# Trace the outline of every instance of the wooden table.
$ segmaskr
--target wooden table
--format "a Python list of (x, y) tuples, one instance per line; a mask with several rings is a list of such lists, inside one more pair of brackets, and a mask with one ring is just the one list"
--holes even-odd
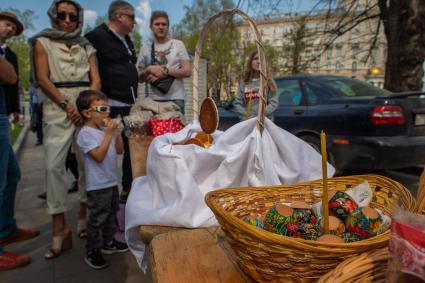
[(189, 229), (159, 226), (141, 226), (141, 237), (145, 243), (149, 242), (150, 256), (150, 262), (153, 282), (171, 282), (176, 283), (180, 282), (184, 283), (197, 282), (252, 282), (239, 268), (235, 260), (234, 252), (224, 238), (224, 234), (219, 227), (214, 227), (206, 229)]

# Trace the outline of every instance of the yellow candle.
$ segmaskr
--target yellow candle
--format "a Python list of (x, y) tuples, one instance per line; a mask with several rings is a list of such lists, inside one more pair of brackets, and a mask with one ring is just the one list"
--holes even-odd
[(327, 234), (329, 233), (329, 214), (328, 201), (329, 201), (328, 197), (327, 176), (327, 160), (326, 139), (326, 135), (322, 129), (322, 131), (320, 136), (321, 138), (321, 143), (322, 165), (322, 174), (323, 186), (322, 203), (323, 207), (324, 229), (324, 233)]

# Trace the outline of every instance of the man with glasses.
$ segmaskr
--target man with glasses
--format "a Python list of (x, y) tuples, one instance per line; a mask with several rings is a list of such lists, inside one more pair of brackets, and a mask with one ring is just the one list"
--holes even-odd
[[(131, 107), (134, 103), (136, 99), (138, 83), (138, 73), (136, 67), (137, 58), (133, 43), (128, 34), (133, 30), (135, 23), (135, 11), (133, 6), (125, 1), (112, 1), (108, 10), (108, 24), (104, 23), (85, 35), (85, 36), (93, 45), (97, 51), (97, 56), (102, 86), (101, 91), (107, 95), (111, 109), (111, 117), (121, 116), (123, 117), (128, 115)], [(120, 199), (124, 204), (130, 191), (133, 177), (132, 173), (128, 141), (127, 137), (122, 135), (124, 143), (124, 153), (122, 167), (122, 191)]]

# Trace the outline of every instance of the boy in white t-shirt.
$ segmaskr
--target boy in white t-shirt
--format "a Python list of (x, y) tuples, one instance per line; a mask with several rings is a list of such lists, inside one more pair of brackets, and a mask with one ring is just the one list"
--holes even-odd
[(92, 90), (81, 91), (76, 102), (77, 108), (84, 120), (84, 125), (80, 131), (77, 138), (77, 143), (83, 156), (84, 160), (86, 180), (87, 202), (87, 207), (89, 211), (87, 226), (87, 237), (85, 262), (91, 267), (95, 269), (101, 269), (108, 266), (102, 255), (102, 254), (110, 254), (118, 252), (124, 252), (128, 250), (127, 245), (114, 240), (114, 235), (116, 231), (116, 224), (115, 217), (119, 202), (117, 167), (117, 154), (123, 154), (123, 141), (118, 129), (117, 123), (109, 118), (110, 111), (106, 95), (101, 92)]

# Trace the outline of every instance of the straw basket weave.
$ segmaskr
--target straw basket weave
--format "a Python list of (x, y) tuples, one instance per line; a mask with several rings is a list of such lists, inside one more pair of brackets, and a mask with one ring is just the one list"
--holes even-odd
[[(361, 283), (365, 282), (382, 283), (386, 281), (385, 279), (388, 265), (387, 263), (389, 256), (388, 248), (386, 247), (380, 249), (374, 250), (348, 259), (339, 264), (336, 268), (323, 276), (319, 281), (319, 283)], [(416, 212), (421, 214), (425, 214), (425, 167), (420, 178), (419, 184)]]
[[(237, 256), (238, 263), (243, 270), (254, 279), (261, 282), (275, 281), (294, 282), (305, 282), (316, 281), (323, 275), (333, 269), (346, 258), (368, 251), (386, 246), (389, 239), (389, 230), (372, 238), (357, 242), (336, 244), (312, 241), (296, 238), (286, 237), (263, 230), (242, 221), (244, 217), (257, 216), (264, 217), (265, 213), (276, 203), (299, 201), (304, 201), (311, 204), (321, 201), (322, 180), (307, 182), (290, 185), (225, 189), (214, 191), (207, 194), (205, 199), (207, 204), (214, 213)], [(364, 181), (368, 181), (374, 194), (370, 206), (382, 210), (386, 215), (391, 215), (393, 206), (397, 205), (408, 211), (414, 211), (416, 203), (409, 191), (402, 185), (397, 182), (382, 176), (374, 175), (360, 175), (356, 176), (340, 177), (328, 179), (328, 186), (330, 190), (345, 191)]]
[(321, 283), (367, 283), (371, 282), (378, 283), (384, 283), (386, 280), (387, 262), (389, 257), (388, 248), (386, 247), (369, 252), (365, 252), (358, 256), (352, 257), (339, 264), (336, 268), (325, 275), (317, 282)]
[(136, 137), (129, 137), (129, 141), (130, 157), (131, 162), (132, 174), (133, 178), (146, 175), (147, 166), (146, 161), (147, 163), (147, 157), (148, 151), (150, 144), (154, 137), (152, 136), (140, 136)]

